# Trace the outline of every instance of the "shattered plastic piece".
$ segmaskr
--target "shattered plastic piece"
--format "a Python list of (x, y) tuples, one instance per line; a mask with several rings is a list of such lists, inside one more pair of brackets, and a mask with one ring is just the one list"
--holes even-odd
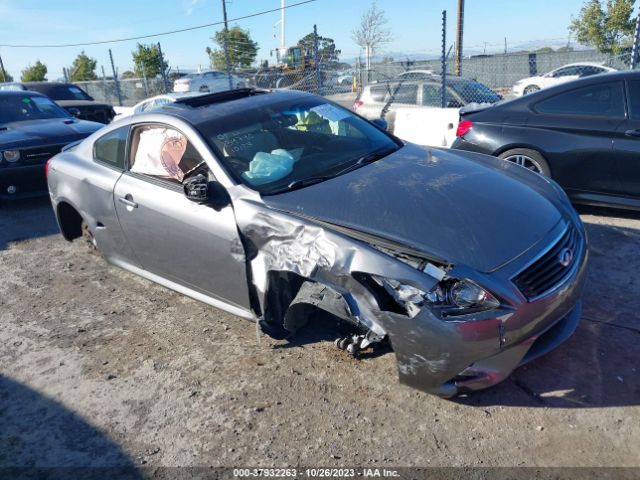
[(446, 272), (440, 268), (430, 263), (428, 263), (425, 267), (423, 271), (437, 280), (440, 281), (446, 276)]

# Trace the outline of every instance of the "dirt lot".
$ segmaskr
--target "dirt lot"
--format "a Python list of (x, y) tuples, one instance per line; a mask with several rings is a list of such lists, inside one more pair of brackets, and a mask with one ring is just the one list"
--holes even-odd
[(59, 236), (47, 200), (2, 204), (0, 216), (0, 466), (216, 465), (231, 466), (334, 466), (353, 465), (388, 466), (640, 466), (640, 384), (638, 347), (640, 340), (640, 217), (617, 212), (583, 211), (591, 243), (590, 273), (584, 297), (584, 318), (576, 334), (558, 350), (515, 372), (512, 378), (495, 388), (453, 401), (442, 400), (399, 385), (392, 352), (354, 361), (332, 346), (336, 333), (320, 327), (307, 330), (294, 344), (257, 336), (255, 325), (175, 293), (109, 265), (79, 242), (67, 243)]

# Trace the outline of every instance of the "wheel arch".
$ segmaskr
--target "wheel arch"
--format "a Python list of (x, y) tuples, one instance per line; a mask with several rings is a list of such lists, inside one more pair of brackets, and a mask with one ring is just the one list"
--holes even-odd
[(76, 238), (79, 238), (82, 234), (82, 223), (83, 219), (82, 216), (76, 208), (70, 203), (64, 200), (60, 200), (57, 204), (55, 209), (56, 219), (61, 232), (63, 236), (67, 241), (71, 241)]

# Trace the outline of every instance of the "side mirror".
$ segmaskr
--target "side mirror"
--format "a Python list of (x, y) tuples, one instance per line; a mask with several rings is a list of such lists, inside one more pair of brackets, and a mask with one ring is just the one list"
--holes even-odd
[(68, 112), (73, 116), (77, 118), (80, 117), (81, 112), (80, 111), (79, 109), (74, 107), (70, 107), (69, 109), (68, 107)]
[(379, 128), (385, 131), (389, 130), (388, 129), (388, 123), (385, 119), (381, 118), (378, 118), (371, 120), (371, 124), (372, 123)]
[(227, 191), (218, 181), (209, 181), (207, 177), (203, 174), (199, 174), (186, 180), (183, 184), (185, 196), (190, 200), (196, 203), (211, 205), (215, 210), (219, 210), (229, 205), (231, 201)]

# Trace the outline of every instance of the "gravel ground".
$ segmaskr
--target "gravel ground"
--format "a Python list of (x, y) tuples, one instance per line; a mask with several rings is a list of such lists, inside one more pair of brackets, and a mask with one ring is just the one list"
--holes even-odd
[(584, 296), (584, 318), (575, 335), (559, 349), (515, 372), (511, 378), (495, 388), (449, 402), (397, 384), (394, 354), (381, 351), (359, 361), (350, 358), (331, 344), (337, 333), (329, 326), (310, 327), (292, 344), (257, 336), (255, 325), (163, 288), (107, 264), (99, 255), (89, 252), (81, 241), (66, 243), (58, 233), (47, 199), (0, 205), (0, 467), (23, 466), (297, 466), (640, 466), (640, 381), (638, 357), (640, 334), (640, 216), (617, 212), (583, 211), (591, 243), (589, 276)]

